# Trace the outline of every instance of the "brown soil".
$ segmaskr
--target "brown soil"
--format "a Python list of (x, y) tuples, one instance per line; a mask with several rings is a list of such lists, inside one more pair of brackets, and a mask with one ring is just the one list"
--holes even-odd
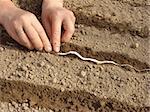
[[(93, 63), (83, 61), (74, 56), (59, 56), (53, 53), (49, 53), (33, 51), (29, 51), (19, 45), (11, 39), (3, 28), (1, 26), (0, 31), (0, 109), (4, 111), (4, 112), (12, 110), (13, 111), (27, 111), (23, 108), (21, 106), (27, 103), (28, 111), (36, 111), (43, 112), (61, 112), (105, 112), (150, 112), (150, 72), (138, 72), (128, 68), (122, 68), (112, 65), (107, 64), (105, 65), (97, 65)], [(73, 11), (77, 17), (76, 24), (76, 31), (70, 43), (62, 44), (61, 52), (65, 52), (71, 50), (75, 50), (85, 57), (91, 57), (100, 60), (112, 60), (121, 64), (129, 64), (140, 70), (150, 68), (150, 35), (149, 37), (150, 23), (149, 19), (150, 15), (150, 0), (70, 0), (65, 0), (65, 6)], [(12, 0), (19, 6), (36, 14), (40, 21), (41, 1), (37, 0)], [(20, 108), (13, 105), (15, 101), (15, 105), (21, 105)], [(9, 110), (10, 105), (15, 108)]]

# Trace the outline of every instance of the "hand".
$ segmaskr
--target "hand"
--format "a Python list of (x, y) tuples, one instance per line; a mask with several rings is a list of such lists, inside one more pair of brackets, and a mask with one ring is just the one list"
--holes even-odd
[(51, 51), (51, 45), (47, 36), (44, 30), (44, 29), (38, 20), (35, 15), (29, 12), (16, 7), (12, 4), (7, 3), (10, 5), (4, 5), (8, 7), (6, 9), (5, 7), (4, 13), (2, 15), (3, 18), (1, 20), (2, 25), (3, 25), (10, 36), (20, 44), (28, 48), (29, 49), (34, 49), (34, 48), (38, 50), (42, 50), (43, 48), (47, 51)]
[(55, 52), (59, 52), (60, 50), (60, 46), (61, 42), (68, 42), (72, 36), (74, 32), (75, 28), (74, 27), (75, 21), (75, 17), (73, 13), (72, 11), (71, 13), (71, 11), (64, 8), (63, 9), (62, 3), (58, 3), (58, 0), (57, 2), (52, 0), (43, 0), (42, 11), (42, 21), (47, 33), (50, 38), (51, 43), (52, 47)]

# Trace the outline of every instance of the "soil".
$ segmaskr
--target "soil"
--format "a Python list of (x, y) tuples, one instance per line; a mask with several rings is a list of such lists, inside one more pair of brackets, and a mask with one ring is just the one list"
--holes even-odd
[[(123, 68), (109, 64), (99, 65), (81, 60), (75, 56), (59, 56), (54, 53), (50, 53), (34, 51), (29, 51), (12, 40), (6, 32), (2, 26), (0, 29), (0, 110), (3, 112), (67, 112), (150, 112), (150, 72), (138, 72), (129, 68)], [(85, 57), (91, 57), (100, 60), (112, 60), (121, 64), (129, 64), (141, 70), (150, 68), (150, 37), (149, 33), (150, 27), (150, 0), (73, 0), (65, 0), (65, 7), (73, 11), (76, 16), (76, 30), (70, 43), (62, 43), (61, 52), (66, 52), (74, 49)], [(12, 0), (20, 7), (30, 11), (37, 15), (40, 21), (41, 5), (41, 0)]]

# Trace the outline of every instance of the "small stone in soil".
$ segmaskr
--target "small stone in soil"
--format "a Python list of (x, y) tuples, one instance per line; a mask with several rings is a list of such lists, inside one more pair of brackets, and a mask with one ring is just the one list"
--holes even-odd
[(45, 64), (43, 61), (37, 65), (39, 65), (39, 67), (43, 67)]
[(72, 78), (71, 75), (68, 75), (67, 78), (71, 79)]
[(22, 66), (21, 69), (23, 71), (27, 71), (29, 69), (25, 66)]
[(21, 65), (21, 63), (18, 63), (19, 68)]
[(114, 75), (113, 74), (112, 79), (116, 80), (118, 78), (116, 77), (118, 76)]
[(85, 77), (87, 73), (86, 71), (81, 71), (80, 75), (81, 77)]
[(4, 51), (4, 48), (2, 47), (0, 47), (0, 52)]
[(76, 24), (75, 27), (78, 28), (83, 28), (85, 26), (81, 24)]
[(18, 78), (22, 77), (22, 73), (21, 73), (17, 71), (16, 70), (16, 75)]
[(49, 112), (55, 112), (53, 110), (49, 110)]
[(3, 61), (7, 61), (5, 62), (11, 61), (7, 58)]
[(61, 91), (62, 92), (66, 91), (65, 90), (62, 86)]
[(57, 83), (57, 78), (55, 78), (51, 81), (54, 83)]
[(106, 103), (105, 101), (101, 101), (100, 103), (102, 107), (105, 107)]
[(27, 103), (23, 103), (22, 105), (24, 110), (30, 109), (29, 108), (29, 104)]
[(46, 67), (48, 69), (52, 68), (51, 67), (51, 66), (47, 64)]
[(38, 103), (36, 101), (32, 101), (32, 100), (28, 103), (30, 103), (30, 106), (33, 106)]
[(137, 43), (133, 43), (130, 47), (134, 49), (138, 48), (139, 46), (139, 44)]
[(61, 83), (63, 85), (67, 84), (66, 83), (65, 80), (62, 80)]
[(81, 30), (81, 34), (84, 35), (88, 34), (87, 33), (85, 30)]
[(13, 101), (11, 102), (14, 107), (17, 108), (18, 108), (18, 104), (15, 102)]

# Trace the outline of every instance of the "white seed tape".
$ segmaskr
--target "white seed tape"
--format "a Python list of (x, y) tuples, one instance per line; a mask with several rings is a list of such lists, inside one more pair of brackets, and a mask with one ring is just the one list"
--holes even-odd
[(143, 72), (150, 71), (150, 69), (144, 69), (140, 70), (136, 68), (131, 65), (127, 64), (119, 64), (113, 61), (106, 61), (108, 60), (104, 61), (100, 61), (92, 58), (86, 58), (80, 55), (78, 52), (74, 51), (71, 51), (63, 53), (58, 53), (58, 55), (62, 56), (71, 55), (75, 55), (80, 58), (80, 59), (84, 61), (88, 61), (93, 62), (97, 64), (111, 64), (122, 67), (128, 67), (135, 70), (135, 71), (139, 72)]

